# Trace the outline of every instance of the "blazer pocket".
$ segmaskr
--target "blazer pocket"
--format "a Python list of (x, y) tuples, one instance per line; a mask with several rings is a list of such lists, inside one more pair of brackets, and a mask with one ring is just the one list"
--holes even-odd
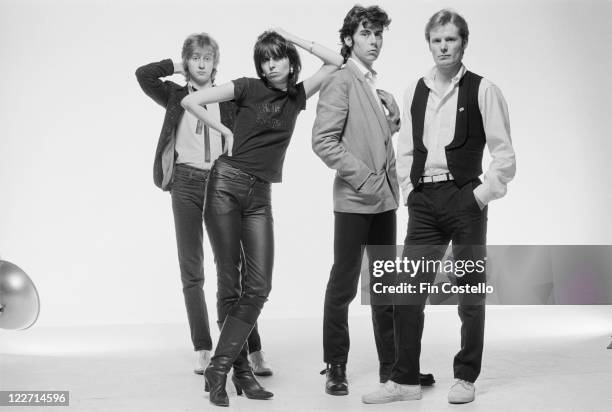
[[(358, 168), (344, 169), (337, 169), (337, 176), (346, 182), (354, 190), (358, 192), (360, 191), (362, 187), (366, 185), (371, 175), (375, 173), (362, 164)], [(368, 172), (368, 177), (363, 183), (359, 180), (359, 176), (364, 176)], [(359, 183), (362, 185), (358, 188)]]
[(381, 197), (383, 193), (382, 192), (384, 188), (385, 178), (384, 170), (382, 174), (375, 173), (371, 173), (362, 186), (358, 191), (362, 196), (362, 197), (367, 203), (372, 204), (378, 202)]
[(373, 183), (375, 179), (375, 174), (371, 172), (363, 183), (357, 190), (357, 192), (362, 193), (367, 193), (371, 192)]

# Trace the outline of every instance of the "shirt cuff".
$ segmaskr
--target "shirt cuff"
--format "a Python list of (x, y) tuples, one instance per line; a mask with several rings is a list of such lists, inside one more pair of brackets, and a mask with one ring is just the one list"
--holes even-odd
[(487, 192), (485, 186), (484, 188), (484, 184), (481, 184), (476, 187), (473, 191), (474, 196), (481, 210), (492, 200), (490, 196), (487, 196)]
[(412, 183), (408, 183), (406, 186), (402, 187), (402, 190), (404, 198), (404, 205), (406, 205), (407, 207), (408, 202), (408, 198), (410, 194), (413, 189), (413, 187)]

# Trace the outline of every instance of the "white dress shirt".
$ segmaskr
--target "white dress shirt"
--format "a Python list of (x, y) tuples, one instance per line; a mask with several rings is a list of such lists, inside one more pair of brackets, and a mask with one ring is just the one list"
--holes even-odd
[[(503, 197), (507, 190), (507, 184), (514, 177), (516, 169), (515, 154), (512, 146), (507, 105), (501, 92), (493, 83), (482, 77), (478, 92), (478, 104), (482, 117), (486, 141), (492, 160), (484, 176), (483, 183), (474, 189), (475, 198), (482, 208), (493, 200)], [(458, 93), (458, 83), (467, 70), (463, 64), (446, 91), (439, 95), (433, 85), (437, 71), (435, 67), (424, 77), (425, 84), (430, 90), (426, 107), (423, 134), (423, 142), (428, 151), (423, 176), (432, 176), (449, 172), (446, 156), (445, 148), (454, 139)], [(417, 81), (407, 88), (404, 95), (403, 118), (398, 140), (397, 171), (399, 181), (406, 203), (413, 186), (410, 180), (410, 173), (413, 161), (413, 142), (411, 109)]]
[[(177, 153), (176, 163), (189, 165), (201, 169), (211, 169), (213, 163), (223, 152), (222, 138), (221, 133), (212, 128), (208, 128), (210, 158), (206, 162), (205, 151), (205, 125), (201, 122), (192, 114), (188, 111), (184, 111), (183, 115), (177, 127), (175, 149)], [(218, 120), (220, 120), (220, 109), (218, 103), (206, 105), (207, 110)], [(192, 87), (189, 85), (189, 93), (192, 93)]]
[(348, 59), (354, 62), (359, 69), (364, 75), (365, 79), (371, 90), (375, 99), (378, 103), (380, 109), (384, 112), (383, 106), (381, 101), (378, 95), (376, 86), (377, 80), (377, 73), (373, 70), (369, 69), (362, 63), (358, 59), (350, 58)]

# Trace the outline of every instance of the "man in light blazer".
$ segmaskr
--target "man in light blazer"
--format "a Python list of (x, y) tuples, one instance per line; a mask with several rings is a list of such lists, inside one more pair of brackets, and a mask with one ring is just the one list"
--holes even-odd
[[(346, 366), (350, 344), (348, 326), (348, 306), (357, 293), (362, 256), (362, 245), (396, 245), (396, 210), (399, 204), (399, 190), (395, 166), (395, 158), (391, 137), (399, 128), (399, 108), (390, 94), (376, 89), (376, 73), (372, 67), (380, 52), (383, 40), (383, 31), (391, 23), (388, 14), (377, 6), (366, 7), (354, 6), (346, 15), (340, 35), (345, 66), (327, 79), (321, 89), (312, 136), (313, 150), (329, 167), (337, 171), (334, 183), (334, 262), (326, 290), (324, 312), (323, 339), (326, 380), (326, 393), (333, 395), (347, 395)], [(389, 305), (372, 306), (372, 317), (376, 344), (380, 366), (379, 375), (381, 383), (388, 381), (395, 358), (393, 319), (393, 307)]]

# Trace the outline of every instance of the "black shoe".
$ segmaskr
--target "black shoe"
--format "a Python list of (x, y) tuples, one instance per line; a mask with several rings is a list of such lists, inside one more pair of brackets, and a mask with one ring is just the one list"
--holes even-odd
[(436, 382), (434, 378), (433, 374), (419, 374), (420, 385), (423, 386), (434, 386), (432, 385)]
[(252, 371), (242, 371), (238, 372), (234, 371), (232, 378), (232, 382), (234, 383), (238, 395), (242, 395), (244, 391), (246, 398), (253, 399), (265, 400), (273, 397), (273, 393), (265, 390), (256, 379)]
[(212, 364), (205, 369), (204, 374), (206, 384), (209, 388), (210, 392), (209, 397), (210, 402), (217, 406), (229, 406), (229, 398), (225, 389), (227, 375), (227, 371), (222, 368), (213, 367)]
[(321, 371), (321, 375), (326, 374), (326, 385), (325, 390), (327, 394), (338, 396), (344, 395), (348, 395), (348, 383), (346, 377), (346, 364), (338, 364), (334, 365), (328, 364), (325, 370)]
[(248, 354), (247, 345), (244, 345), (233, 363), (233, 371), (232, 381), (236, 388), (237, 394), (241, 396), (244, 391), (245, 396), (250, 399), (259, 399), (263, 400), (273, 397), (273, 393), (265, 390), (259, 383), (255, 377), (248, 360)]

